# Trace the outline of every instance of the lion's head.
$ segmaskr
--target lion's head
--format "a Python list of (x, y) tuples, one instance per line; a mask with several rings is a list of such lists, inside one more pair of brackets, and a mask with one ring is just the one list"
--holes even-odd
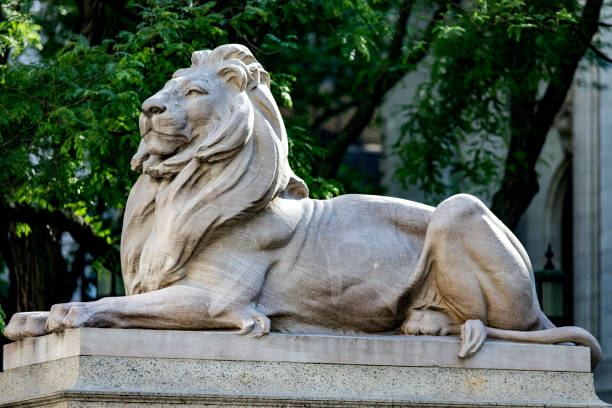
[(308, 190), (303, 181), (294, 175), (287, 161), (287, 137), (281, 115), (269, 89), (269, 76), (245, 46), (232, 44), (192, 54), (192, 67), (178, 70), (162, 89), (143, 103), (139, 122), (142, 138), (138, 151), (132, 160), (132, 168), (143, 173), (133, 188), (126, 207), (122, 240), (122, 266), (127, 293), (138, 293), (166, 286), (184, 277), (186, 264), (196, 248), (209, 242), (221, 227), (240, 217), (247, 217), (260, 210), (281, 193), (299, 198), (308, 196)]

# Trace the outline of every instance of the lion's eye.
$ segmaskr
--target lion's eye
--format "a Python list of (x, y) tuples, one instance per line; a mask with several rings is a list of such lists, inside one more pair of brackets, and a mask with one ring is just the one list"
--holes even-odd
[(205, 90), (201, 89), (190, 89), (187, 93), (186, 95), (191, 96), (204, 95), (208, 94)]

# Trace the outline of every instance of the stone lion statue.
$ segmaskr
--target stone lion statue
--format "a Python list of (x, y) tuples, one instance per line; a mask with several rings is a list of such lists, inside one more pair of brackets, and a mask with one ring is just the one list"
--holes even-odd
[(122, 271), (127, 296), (86, 303), (55, 304), (49, 312), (16, 313), (6, 328), (6, 335), (14, 340), (80, 326), (168, 329), (239, 329), (238, 333), (262, 336), (271, 330), (294, 333), (387, 333), (461, 336), (460, 358), (476, 353), (486, 337), (545, 343), (572, 342), (590, 347), (593, 365), (597, 363), (601, 354), (597, 341), (586, 331), (575, 327), (555, 328), (540, 310), (534, 287), (534, 277), (528, 255), (516, 237), (477, 198), (464, 194), (452, 196), (435, 207), (404, 200), (379, 196), (347, 195), (327, 200), (308, 199), (308, 186), (289, 167), (287, 137), (281, 116), (271, 93), (269, 75), (245, 46), (232, 44), (193, 53), (191, 68), (178, 70), (164, 88), (143, 103), (139, 125), (143, 137), (131, 167), (141, 173), (129, 196), (124, 216), (121, 250)]

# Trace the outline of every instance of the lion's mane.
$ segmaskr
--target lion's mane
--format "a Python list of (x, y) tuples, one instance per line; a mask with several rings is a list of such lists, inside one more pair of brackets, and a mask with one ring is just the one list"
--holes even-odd
[(132, 168), (143, 173), (132, 189), (125, 209), (121, 248), (122, 269), (127, 294), (135, 294), (163, 288), (185, 277), (188, 263), (195, 253), (213, 240), (234, 222), (244, 219), (263, 209), (271, 200), (281, 194), (300, 198), (308, 196), (307, 185), (292, 172), (287, 159), (288, 148), (286, 131), (280, 113), (269, 88), (269, 76), (245, 46), (232, 44), (193, 53), (191, 68), (178, 70), (173, 77), (179, 77), (195, 70), (215, 70), (225, 82), (235, 75), (241, 75), (243, 84), (238, 106), (219, 106), (218, 111), (208, 123), (205, 137), (198, 137), (170, 158), (152, 157), (145, 153), (144, 139), (132, 162)]

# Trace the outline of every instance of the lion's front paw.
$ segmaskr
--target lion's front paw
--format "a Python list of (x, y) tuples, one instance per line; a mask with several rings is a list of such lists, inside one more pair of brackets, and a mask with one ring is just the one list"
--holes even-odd
[(79, 302), (71, 302), (73, 303), (57, 304), (52, 306), (46, 324), (46, 332), (58, 332), (70, 328), (84, 327), (85, 326), (90, 325), (90, 320), (93, 314), (93, 303)]
[(49, 313), (50, 312), (23, 312), (14, 314), (5, 329), (5, 336), (10, 339), (15, 341), (30, 337), (40, 336), (46, 334), (45, 330), (45, 326)]
[(254, 308), (250, 308), (237, 314), (239, 321), (240, 330), (236, 333), (241, 335), (248, 334), (254, 337), (260, 337), (269, 333), (270, 331), (271, 323), (269, 318)]

